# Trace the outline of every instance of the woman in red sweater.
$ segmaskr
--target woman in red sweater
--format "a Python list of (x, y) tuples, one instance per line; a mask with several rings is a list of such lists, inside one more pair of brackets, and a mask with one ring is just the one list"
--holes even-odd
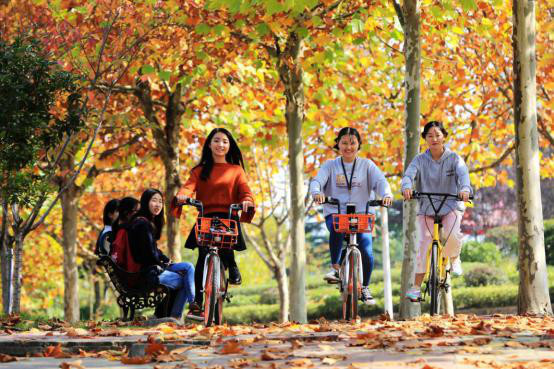
[[(216, 128), (210, 132), (203, 146), (200, 163), (191, 170), (189, 178), (177, 195), (178, 202), (182, 203), (195, 194), (196, 199), (203, 203), (205, 217), (218, 217), (227, 218), (229, 206), (234, 203), (243, 203), (243, 209), (254, 208), (253, 196), (247, 182), (241, 151), (229, 131), (223, 128)], [(203, 296), (201, 292), (204, 264), (208, 249), (204, 247), (199, 247), (199, 252), (195, 270), (195, 302), (197, 306), (191, 305), (191, 316), (197, 316), (202, 305)], [(241, 276), (234, 258), (234, 251), (229, 249), (220, 249), (219, 254), (224, 265), (229, 271), (229, 283), (239, 285), (242, 281)], [(198, 247), (194, 227), (189, 235), (185, 244), (186, 248), (193, 249)], [(234, 249), (238, 251), (246, 250), (246, 246), (239, 223), (238, 225), (239, 237)]]

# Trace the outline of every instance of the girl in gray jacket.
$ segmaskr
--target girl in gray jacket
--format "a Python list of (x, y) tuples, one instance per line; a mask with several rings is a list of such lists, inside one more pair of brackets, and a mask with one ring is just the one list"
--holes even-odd
[[(463, 213), (465, 209), (463, 202), (467, 202), (472, 191), (467, 167), (462, 158), (444, 145), (448, 133), (440, 122), (432, 121), (425, 125), (422, 135), (429, 147), (425, 152), (416, 156), (409, 165), (402, 180), (402, 192), (405, 200), (411, 199), (413, 190), (416, 189), (421, 192), (428, 192), (458, 194), (461, 201), (448, 197), (439, 214), (442, 218), (442, 232), (447, 238), (443, 253), (451, 259), (452, 270), (453, 274), (462, 275), (460, 258), (462, 235), (460, 231), (460, 225)], [(431, 244), (434, 219), (434, 212), (428, 198), (424, 197), (419, 200), (418, 218), (420, 237), (420, 243), (417, 251), (415, 280), (413, 286), (408, 290), (406, 297), (414, 302), (420, 300), (421, 296), (420, 288), (426, 271), (427, 248)], [(443, 198), (438, 198), (432, 202), (438, 207)]]
[[(338, 150), (340, 156), (336, 159), (325, 162), (314, 179), (310, 184), (310, 192), (316, 203), (320, 204), (325, 201), (325, 197), (329, 196), (338, 199), (341, 205), (341, 211), (345, 211), (345, 203), (355, 203), (358, 212), (365, 212), (366, 204), (370, 199), (372, 192), (383, 198), (384, 205), (389, 206), (392, 201), (392, 194), (388, 183), (384, 175), (371, 160), (358, 157), (358, 152), (362, 142), (359, 132), (353, 128), (346, 127), (341, 129), (336, 139), (334, 149)], [(343, 235), (334, 231), (332, 220), (332, 214), (337, 212), (337, 206), (324, 205), (324, 214), (327, 227), (330, 233), (329, 245), (331, 257), (332, 270), (323, 278), (328, 281), (335, 281), (339, 280), (340, 259), (343, 240)], [(370, 293), (369, 286), (371, 274), (373, 267), (372, 239), (370, 233), (359, 233), (358, 238), (358, 247), (362, 256), (363, 279), (361, 300), (368, 305), (374, 305), (375, 301)]]

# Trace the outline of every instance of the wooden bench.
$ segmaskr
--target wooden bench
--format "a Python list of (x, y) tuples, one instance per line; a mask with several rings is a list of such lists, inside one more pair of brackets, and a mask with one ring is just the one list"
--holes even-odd
[(130, 273), (120, 267), (108, 256), (101, 256), (97, 263), (99, 266), (103, 267), (118, 294), (117, 301), (123, 312), (123, 320), (128, 321), (132, 321), (135, 315), (135, 311), (150, 307), (156, 307), (162, 303), (167, 306), (163, 306), (164, 311), (168, 311), (169, 298), (165, 298), (169, 295), (169, 289), (165, 286), (161, 285), (153, 286), (148, 286), (141, 273)]

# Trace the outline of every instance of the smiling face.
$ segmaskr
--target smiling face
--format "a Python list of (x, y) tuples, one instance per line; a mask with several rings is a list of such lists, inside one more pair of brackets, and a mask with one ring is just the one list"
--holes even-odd
[(152, 197), (149, 202), (149, 210), (153, 216), (156, 216), (160, 214), (163, 209), (163, 200), (160, 194), (156, 193)]
[(438, 152), (443, 150), (444, 146), (445, 137), (440, 128), (438, 127), (431, 127), (427, 133), (425, 137), (425, 140), (432, 151), (436, 151)]
[(356, 157), (357, 153), (359, 149), (359, 143), (357, 137), (353, 135), (345, 135), (340, 138), (338, 143), (339, 153), (347, 163), (353, 161)]
[(217, 132), (213, 137), (210, 143), (210, 149), (212, 153), (215, 162), (225, 162), (225, 157), (229, 151), (230, 145), (229, 139), (226, 134), (222, 132)]

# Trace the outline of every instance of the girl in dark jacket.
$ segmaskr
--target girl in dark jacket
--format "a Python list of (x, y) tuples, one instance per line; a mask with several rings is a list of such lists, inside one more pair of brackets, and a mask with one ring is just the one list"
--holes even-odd
[(160, 238), (164, 224), (163, 203), (162, 193), (156, 189), (148, 189), (143, 192), (140, 201), (140, 209), (134, 217), (129, 230), (129, 239), (133, 256), (136, 262), (142, 265), (141, 270), (147, 278), (147, 283), (164, 285), (177, 291), (176, 297), (170, 315), (175, 318), (180, 319), (186, 302), (194, 301), (195, 292), (194, 281), (194, 268), (192, 264), (187, 262), (177, 263), (171, 263), (168, 257), (164, 255), (158, 247), (157, 242)]

